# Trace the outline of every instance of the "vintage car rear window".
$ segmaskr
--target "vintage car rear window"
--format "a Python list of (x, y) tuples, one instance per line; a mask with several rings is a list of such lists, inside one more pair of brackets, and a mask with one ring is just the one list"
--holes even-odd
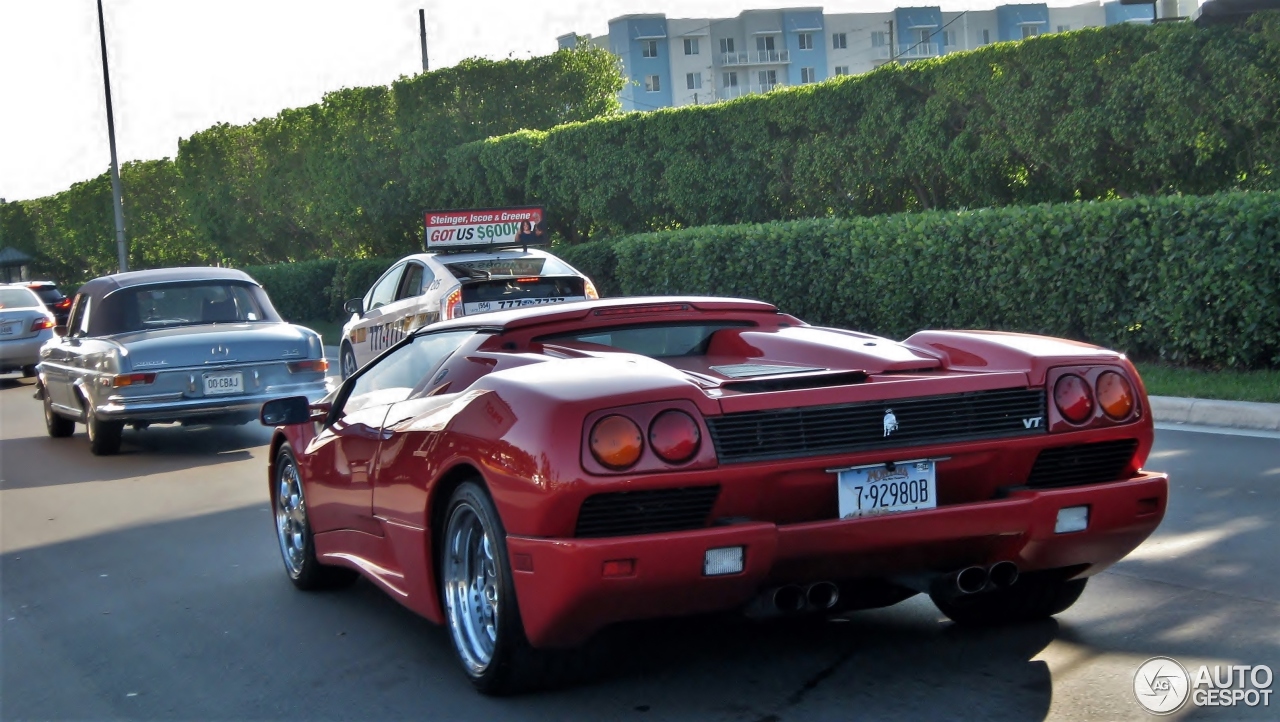
[(216, 281), (149, 285), (125, 288), (106, 296), (100, 312), (102, 316), (95, 319), (95, 334), (113, 334), (194, 325), (217, 323), (238, 323), (276, 320), (268, 315), (257, 297), (260, 292), (257, 288), (246, 284)]
[(675, 323), (620, 326), (572, 333), (540, 337), (535, 341), (565, 345), (583, 345), (602, 346), (655, 358), (705, 355), (714, 334), (720, 330), (753, 326), (750, 322), (719, 322), (715, 323)]
[(40, 299), (31, 291), (25, 288), (0, 288), (0, 308), (26, 308), (42, 306)]

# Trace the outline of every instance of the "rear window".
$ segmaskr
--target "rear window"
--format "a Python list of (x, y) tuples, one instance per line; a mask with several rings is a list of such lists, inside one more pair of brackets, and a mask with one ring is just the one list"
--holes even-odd
[(490, 276), (545, 276), (576, 275), (575, 271), (564, 262), (552, 257), (536, 257), (532, 256), (461, 261), (445, 264), (455, 277), (462, 279)]
[(45, 304), (53, 304), (62, 300), (66, 297), (55, 286), (43, 286), (32, 289)]
[(148, 285), (123, 289), (106, 296), (101, 310), (102, 318), (94, 318), (95, 334), (114, 334), (181, 326), (220, 323), (236, 323), (275, 320), (266, 314), (258, 298), (259, 290), (251, 285), (217, 281), (210, 282)]
[(705, 355), (714, 334), (721, 330), (754, 326), (748, 322), (720, 322), (716, 323), (691, 323), (630, 325), (540, 337), (534, 341), (564, 345), (580, 345), (584, 347), (603, 347), (656, 358)]
[(0, 288), (0, 308), (22, 308), (41, 307), (42, 303), (38, 297), (31, 291), (25, 288)]

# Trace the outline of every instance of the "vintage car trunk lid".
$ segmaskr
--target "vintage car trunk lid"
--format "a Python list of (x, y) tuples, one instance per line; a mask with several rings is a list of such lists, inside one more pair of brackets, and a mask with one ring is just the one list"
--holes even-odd
[(265, 323), (213, 324), (201, 326), (186, 326), (122, 334), (111, 339), (125, 348), (130, 370), (162, 369), (211, 366), (220, 364), (293, 360), (313, 357), (308, 336), (297, 327), (273, 322)]

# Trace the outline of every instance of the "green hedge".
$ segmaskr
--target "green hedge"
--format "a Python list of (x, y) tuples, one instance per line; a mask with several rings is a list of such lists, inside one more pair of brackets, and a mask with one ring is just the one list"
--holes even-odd
[(294, 263), (248, 266), (241, 269), (262, 284), (282, 318), (295, 322), (323, 320), (328, 321), (340, 321), (348, 317), (342, 307), (346, 300), (363, 296), (381, 274), (395, 262), (396, 258), (327, 260), (325, 259)]
[(1176, 196), (960, 211), (706, 227), (630, 236), (612, 243), (561, 250), (566, 260), (604, 283), (610, 292), (631, 295), (690, 293), (752, 297), (766, 300), (810, 322), (858, 329), (898, 338), (924, 328), (1000, 329), (1064, 336), (1124, 350), (1138, 357), (1214, 367), (1257, 368), (1280, 366), (1280, 192), (1252, 192), (1193, 197)]
[(1280, 189), (1280, 13), (1266, 13), (1248, 28), (1198, 28), (1192, 24), (1122, 25), (1047, 35), (903, 65), (890, 64), (868, 73), (717, 104), (620, 115), (469, 143), (448, 152), (450, 207), (469, 207), (521, 202), (546, 204), (554, 232), (569, 242), (626, 233), (714, 224), (1120, 198), (1144, 195)]

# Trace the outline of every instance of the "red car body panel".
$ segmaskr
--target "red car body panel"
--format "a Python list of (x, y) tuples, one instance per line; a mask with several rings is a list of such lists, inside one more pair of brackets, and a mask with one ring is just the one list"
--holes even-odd
[[(320, 422), (279, 427), (272, 450), (287, 439), (297, 454), (319, 559), (357, 569), (406, 606), (434, 621), (442, 622), (433, 541), (448, 494), (461, 477), (480, 476), (494, 501), (505, 529), (521, 618), (529, 641), (538, 648), (574, 645), (609, 623), (733, 608), (773, 584), (834, 579), (880, 579), (1011, 559), (1024, 571), (1070, 567), (1081, 577), (1096, 573), (1128, 554), (1158, 526), (1167, 503), (1167, 477), (1141, 470), (1154, 436), (1138, 373), (1123, 355), (1084, 344), (1030, 335), (926, 330), (900, 344), (870, 335), (811, 327), (760, 302), (679, 297), (590, 301), (458, 319), (433, 326), (430, 331), (483, 328), (430, 374), (432, 389), (414, 399), (369, 397), (356, 412)], [(727, 463), (718, 460), (708, 421), (733, 413), (923, 398), (996, 389), (1040, 389), (1046, 394), (1043, 433)], [(597, 493), (720, 486), (704, 525), (695, 529), (597, 538), (574, 536), (582, 503)], [(937, 457), (937, 509), (838, 520), (835, 468)], [(683, 464), (667, 464), (647, 447), (634, 467), (619, 472), (600, 465), (586, 446), (591, 425), (605, 414), (622, 413), (642, 424), (670, 407), (686, 411), (698, 422), (703, 441), (697, 454)], [(751, 324), (716, 332), (704, 355), (655, 359), (583, 343), (541, 338), (595, 327), (710, 320)], [(1030, 488), (1025, 485), (1041, 450), (1117, 440), (1136, 443), (1127, 466), (1119, 477), (1067, 487)], [(1092, 380), (1103, 370), (1118, 371), (1134, 384), (1137, 408), (1124, 423), (1109, 419), (1099, 410), (1079, 425), (1063, 419), (1052, 400), (1052, 383), (1068, 372)], [(787, 377), (816, 379), (817, 388), (745, 390), (710, 367), (768, 363), (819, 368)], [(746, 546), (744, 571), (710, 578), (701, 569), (707, 548)], [(1056, 535), (1053, 524), (1060, 507), (1089, 505), (1088, 529)], [(632, 560), (630, 576), (605, 577), (605, 561)], [(862, 382), (821, 385), (823, 374), (866, 374)]]

